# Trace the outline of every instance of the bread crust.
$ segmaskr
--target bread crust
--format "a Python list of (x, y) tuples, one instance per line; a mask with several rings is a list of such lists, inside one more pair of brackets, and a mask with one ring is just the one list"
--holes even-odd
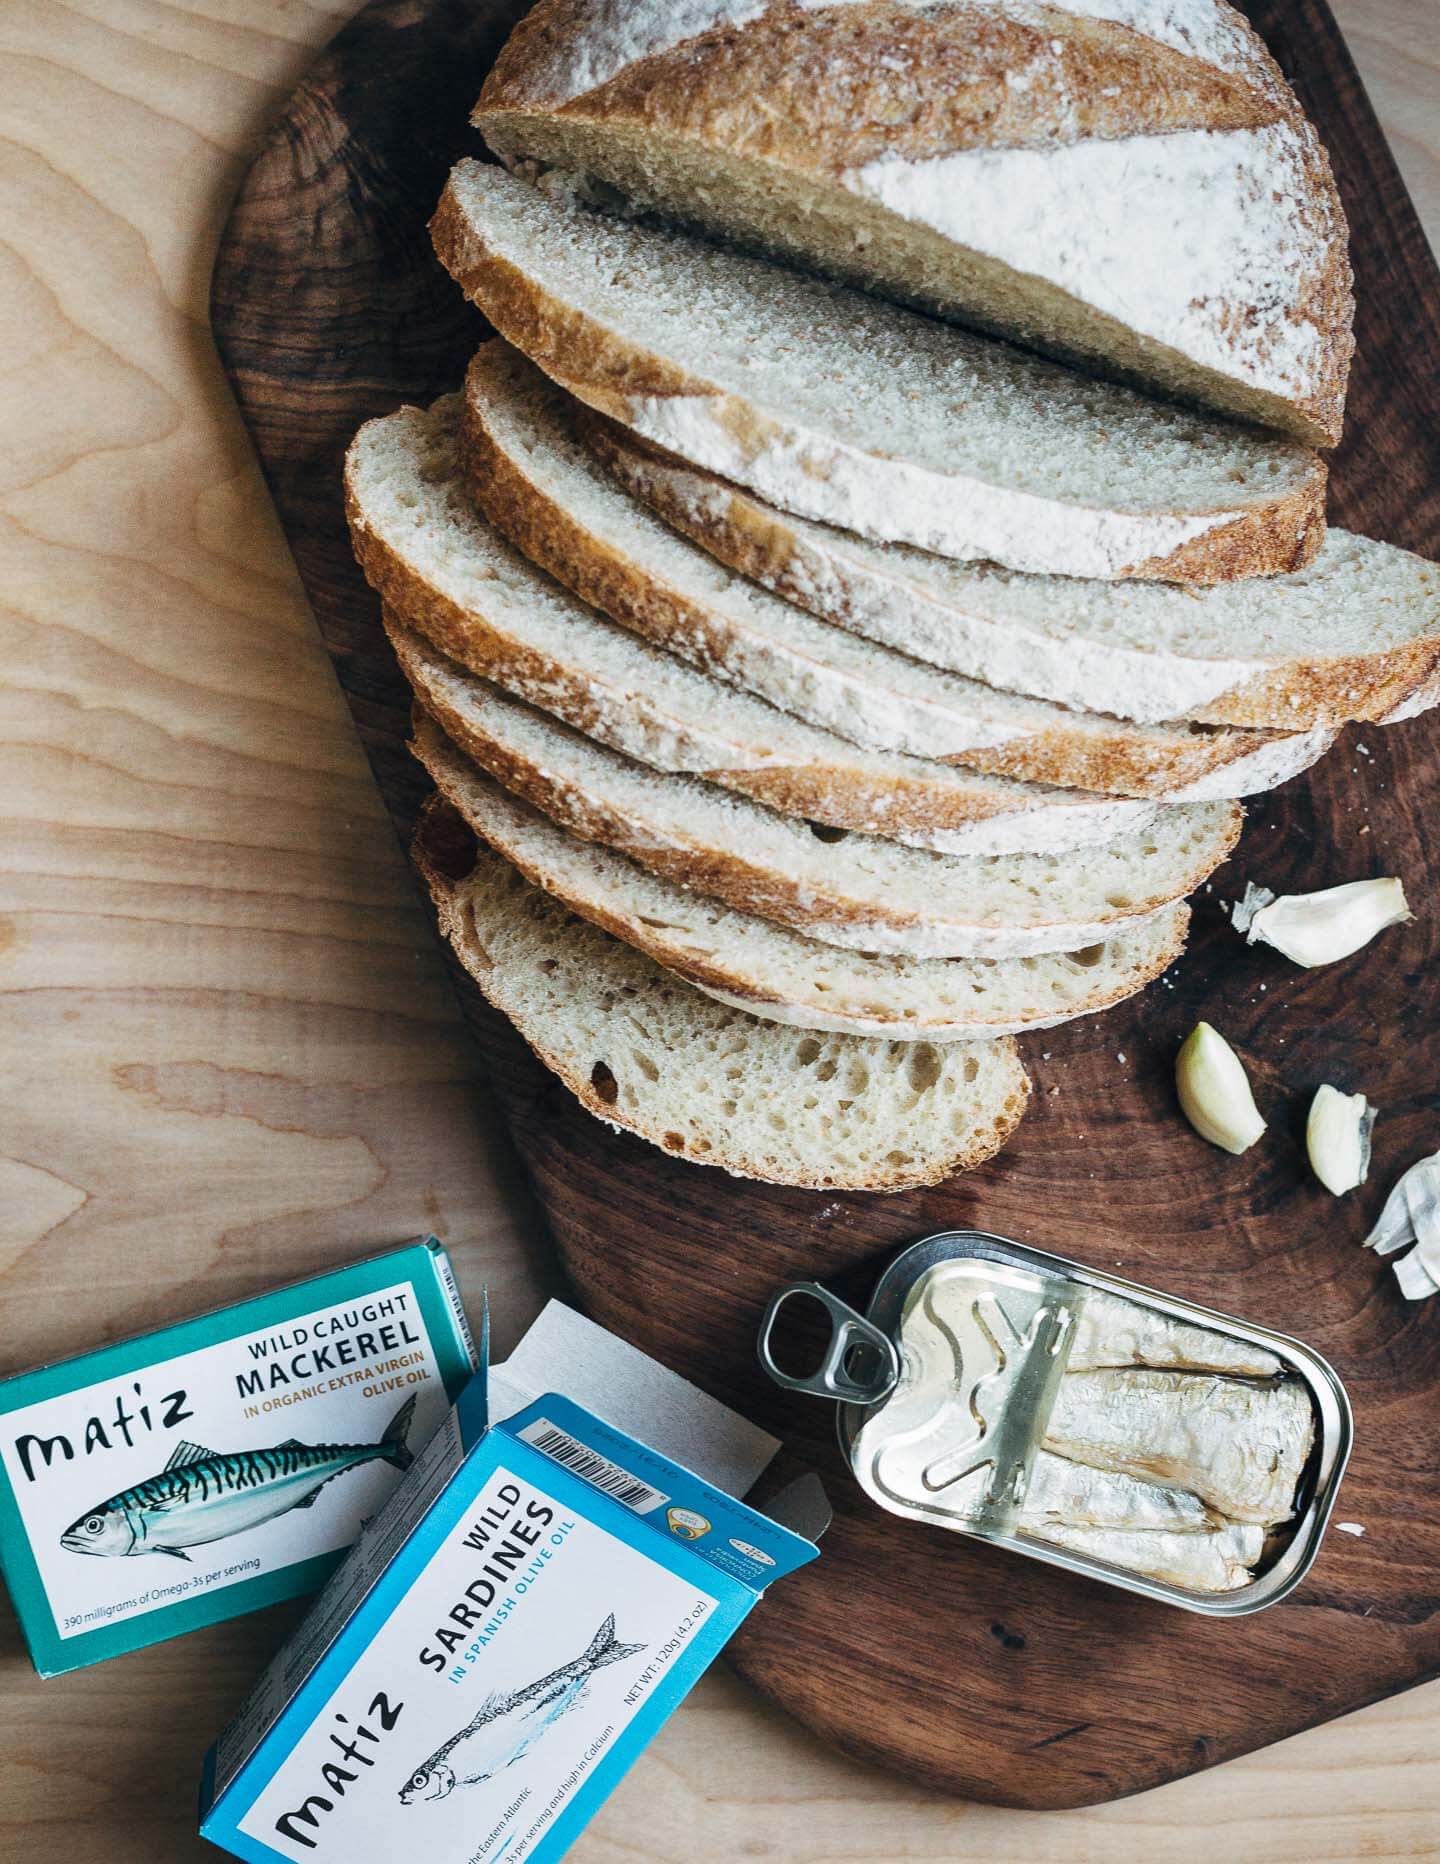
[[(1423, 696), (1440, 675), (1440, 614), (1433, 635), (1371, 655), (1336, 655), (1255, 663), (1255, 671), (1236, 686), (1185, 709), (1186, 719), (1221, 730), (1220, 737), (1195, 739), (1196, 777), (1256, 752), (1237, 732), (1335, 731), (1349, 722), (1385, 722), (1396, 710)], [(838, 625), (855, 625), (855, 616), (818, 606), (789, 516), (749, 493), (695, 467), (605, 417), (587, 411), (579, 417), (584, 438), (629, 489), (722, 562)], [(1167, 791), (1117, 746), (1112, 759), (1096, 767), (1093, 787), (1125, 794), (1162, 795)], [(978, 750), (965, 756), (969, 767), (1049, 782), (1040, 754), (1024, 743), (995, 756)], [(1116, 649), (1111, 680), (1116, 692), (1141, 677), (1138, 650)], [(677, 478), (700, 478), (725, 496), (703, 506), (675, 495)], [(1067, 655), (1066, 643), (1055, 641), (1056, 660)], [(1257, 606), (1264, 601), (1265, 584), (1256, 585)]]
[[(768, 449), (793, 450), (803, 434), (811, 484), (873, 481), (877, 494), (905, 498), (903, 477), (939, 485), (939, 476), (807, 434), (652, 354), (546, 290), (513, 263), (489, 248), (463, 207), (452, 175), (430, 227), (440, 261), (497, 330), (576, 398), (632, 429), (645, 419), (645, 404), (688, 403), (737, 458), (752, 462)], [(1109, 576), (1211, 583), (1302, 568), (1323, 542), (1326, 468), (1316, 456), (1306, 477), (1285, 494), (1258, 501), (1182, 543), (1110, 567)], [(1138, 534), (1152, 524), (1158, 541), (1175, 522), (1202, 514), (1133, 513)], [(944, 480), (950, 503), (963, 497), (964, 480)], [(1047, 501), (1036, 499), (1034, 517), (1040, 523)], [(828, 510), (814, 514), (839, 522)]]
[[(604, 180), (606, 137), (653, 149), (661, 144), (746, 167), (773, 186), (793, 177), (859, 200), (858, 176), (873, 164), (920, 166), (970, 151), (1068, 147), (1093, 142), (1284, 125), (1301, 138), (1303, 187), (1284, 235), (1290, 298), (1283, 311), (1289, 328), (1312, 331), (1314, 352), (1299, 392), (1264, 391), (1237, 372), (1226, 379), (1262, 404), (1252, 414), (1312, 445), (1331, 446), (1340, 438), (1353, 337), (1353, 294), (1343, 210), (1324, 149), (1258, 37), (1235, 71), (1186, 54), (1127, 25), (1046, 6), (1015, 18), (992, 6), (952, 5), (937, 17), (888, 0), (817, 9), (783, 1), (720, 23), (686, 38), (660, 32), (627, 60), (598, 62), (598, 82), (586, 76), (585, 50), (605, 36), (593, 0), (542, 0), (516, 29), (487, 80), (473, 119), (506, 161), (567, 161), (555, 132), (588, 132), (587, 161)], [(1264, 344), (1259, 306), (1240, 299), (1224, 306), (1219, 325), (1238, 357)], [(874, 287), (964, 321), (977, 310), (912, 294), (892, 281)], [(1185, 359), (1159, 329), (1146, 333), (1162, 355)], [(1228, 412), (1253, 412), (1218, 394), (1211, 403)], [(1275, 212), (1259, 189), (1254, 212)], [(1074, 350), (1052, 341), (1050, 350), (1068, 360)], [(685, 205), (659, 204), (685, 222)], [(710, 224), (692, 210), (688, 224)]]
[(780, 3), (739, 25), (723, 24), (672, 48), (635, 60), (594, 88), (549, 107), (536, 95), (534, 37), (584, 34), (589, 7), (543, 0), (514, 31), (486, 81), (472, 119), (483, 132), (506, 113), (557, 113), (594, 122), (627, 121), (838, 180), (850, 169), (884, 157), (923, 160), (966, 148), (1023, 146), (1051, 141), (1062, 114), (1072, 139), (1253, 127), (1276, 119), (1279, 105), (1234, 76), (1104, 19), (1075, 16), (1056, 7), (1035, 6), (1026, 20), (959, 0), (938, 18), (886, 0), (870, 0), (820, 11)]
[(847, 1189), (893, 1192), (934, 1184), (983, 1163), (1006, 1143), (1022, 1119), (1032, 1088), (1012, 1040), (999, 1037), (991, 1052), (1005, 1061), (1014, 1078), (987, 1130), (958, 1139), (951, 1150), (912, 1168), (856, 1174), (839, 1161), (829, 1170), (778, 1175), (719, 1130), (708, 1136), (708, 1151), (688, 1150), (682, 1135), (618, 1115), (616, 1107), (601, 1097), (588, 1072), (554, 1035), (526, 1017), (501, 967), (489, 959), (475, 933), (473, 910), (467, 915), (467, 889), (483, 883), (475, 871), (457, 877), (454, 842), (457, 825), (453, 810), (434, 797), (422, 813), (411, 844), (412, 857), (434, 905), (441, 931), (489, 1003), (509, 1019), (532, 1051), (586, 1109), (613, 1129), (628, 1131), (667, 1152), (744, 1176), (811, 1189)]

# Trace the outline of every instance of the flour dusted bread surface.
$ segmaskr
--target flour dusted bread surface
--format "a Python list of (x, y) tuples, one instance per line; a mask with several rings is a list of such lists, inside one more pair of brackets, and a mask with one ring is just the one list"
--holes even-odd
[[(1440, 671), (1440, 567), (1402, 549), (1331, 527), (1313, 563), (1290, 574), (1205, 588), (1137, 581), (1116, 584), (1020, 574), (987, 564), (963, 564), (900, 545), (881, 545), (783, 511), (741, 487), (640, 442), (617, 424), (590, 414), (585, 437), (621, 483), (722, 561), (830, 621), (910, 654), (1005, 688), (1147, 721), (1190, 719), (1234, 726), (1288, 729), (1291, 737), (1227, 755), (1254, 760), (1233, 793), (1259, 791), (1264, 765), (1281, 766), (1276, 783), (1314, 760), (1341, 723), (1412, 715), (1436, 701), (1432, 688)], [(976, 751), (966, 757), (975, 767), (1015, 769)]]
[(399, 627), (388, 621), (401, 664), (421, 703), (454, 742), (498, 781), (573, 834), (613, 849), (677, 884), (844, 948), (921, 957), (1005, 957), (1081, 949), (1135, 927), (1190, 891), (1228, 854), (1238, 834), (1241, 814), (1235, 804), (1194, 804), (1172, 810), (1163, 835), (1143, 830), (1067, 855), (954, 856), (921, 850), (867, 835), (815, 831), (803, 823), (693, 778), (662, 774), (615, 753), (456, 667)]
[(418, 712), (414, 750), (441, 791), (485, 843), (516, 866), (525, 878), (592, 923), (637, 949), (707, 994), (771, 1020), (808, 1028), (915, 1041), (943, 1042), (1044, 1028), (1108, 1007), (1139, 990), (1181, 953), (1189, 909), (1178, 903), (1134, 931), (1085, 952), (999, 960), (912, 960), (839, 950), (677, 886), (601, 846), (579, 841), (498, 785), (455, 747), (432, 720)]
[[(579, 405), (509, 345), (496, 340), (480, 346), (468, 371), (458, 453), (472, 495), (509, 541), (585, 600), (668, 650), (789, 712), (857, 743), (1082, 789), (1199, 800), (1253, 793), (1296, 774), (1330, 742), (1327, 732), (1282, 738), (1163, 725), (1144, 727), (1019, 696), (955, 675), (813, 617), (746, 577), (727, 573), (711, 552), (659, 517), (621, 483), (625, 462), (610, 472), (573, 431)], [(1047, 810), (1023, 844), (1013, 833), (1010, 846), (1042, 846), (1041, 830), (1052, 831), (1051, 846), (1078, 845), (1090, 819), (1104, 833), (1126, 826), (1112, 811), (1097, 807), (1088, 812)], [(624, 436), (603, 418), (584, 410), (588, 426)]]
[(435, 902), (442, 930), (485, 995), (586, 1108), (614, 1127), (632, 1131), (670, 1153), (771, 1182), (827, 1189), (897, 1190), (935, 1182), (985, 1161), (1005, 1143), (1023, 1114), (1030, 1083), (1009, 1040), (937, 1047), (787, 1029), (709, 999), (631, 948), (571, 914), (472, 837), (447, 811), (431, 804), (418, 828), (413, 852)]
[(507, 163), (579, 196), (692, 226), (1285, 431), (1322, 446), (1339, 438), (1352, 337), (1345, 222), (1324, 150), (1258, 39), (1224, 0), (1082, 0), (1052, 7), (1025, 0), (957, 0), (940, 8), (902, 0), (823, 5), (806, 0), (633, 0), (540, 0), (509, 41), (486, 84), (474, 120)]
[(1323, 536), (1324, 464), (1306, 448), (1182, 411), (861, 294), (757, 260), (577, 208), (493, 167), (469, 160), (454, 168), (431, 229), (439, 257), (498, 330), (577, 396), (685, 458), (739, 481), (789, 510), (962, 559), (985, 557), (1018, 568), (1108, 579), (1169, 577), (1208, 582), (1293, 568), (1310, 558)]
[(347, 503), (356, 553), (366, 574), (394, 610), (456, 660), (616, 749), (660, 769), (693, 772), (818, 822), (887, 833), (951, 851), (994, 852), (1081, 846), (1155, 822), (1154, 804), (1051, 789), (955, 770), (936, 760), (868, 751), (719, 682), (602, 618), (536, 569), (486, 523), (459, 478), (455, 456), (456, 399), (447, 397), (426, 413), (411, 408), (365, 425), (348, 452), (346, 471)]

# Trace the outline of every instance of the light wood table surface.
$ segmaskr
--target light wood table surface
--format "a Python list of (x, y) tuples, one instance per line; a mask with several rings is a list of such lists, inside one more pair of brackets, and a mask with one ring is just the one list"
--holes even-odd
[[(215, 242), (248, 154), (314, 54), (351, 10), (342, 0), (4, 0), (0, 5), (0, 1270), (0, 1372), (257, 1291), (432, 1227), (449, 1239), (472, 1297), (488, 1281), (502, 1350), (532, 1315), (553, 1271), (481, 1082), (421, 906), (366, 768), (208, 338), (205, 301)], [(579, 1860), (931, 1860), (1066, 1861), (1440, 1859), (1440, 1684), (1422, 1688), (1207, 1775), (1103, 1809), (1029, 1815), (944, 1801), (842, 1760), (751, 1696), (723, 1668), (709, 1676), (591, 1827)], [(296, 1614), (279, 1609), (45, 1684), (34, 1679), (7, 1607), (0, 1616), (0, 1862), (171, 1864), (214, 1854), (192, 1835), (199, 1757)], [(1440, 235), (1440, 9), (1435, 0), (1337, 0), (1340, 16), (1433, 239)]]

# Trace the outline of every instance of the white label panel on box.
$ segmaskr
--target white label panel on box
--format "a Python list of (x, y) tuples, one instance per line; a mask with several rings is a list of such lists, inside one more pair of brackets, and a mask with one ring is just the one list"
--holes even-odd
[(395, 1487), (401, 1467), (432, 1435), (449, 1408), (435, 1353), (413, 1286), (407, 1282), (357, 1297), (30, 1405), (0, 1417), (0, 1451), (58, 1631), (66, 1639), (349, 1546)]
[(493, 1472), (398, 1603), (374, 1605), (373, 1637), (241, 1819), (239, 1830), (289, 1859), (383, 1860), (422, 1857), (430, 1864), (484, 1864), (503, 1850), (507, 1864), (522, 1864), (626, 1728), (641, 1714), (717, 1604), (715, 1597), (503, 1465)]

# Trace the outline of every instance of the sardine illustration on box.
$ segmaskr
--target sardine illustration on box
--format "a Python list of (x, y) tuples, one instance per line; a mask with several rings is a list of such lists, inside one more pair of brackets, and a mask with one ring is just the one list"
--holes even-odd
[(92, 1507), (60, 1535), (61, 1545), (71, 1552), (100, 1557), (124, 1557), (152, 1553), (188, 1560), (186, 1549), (243, 1533), (293, 1510), (312, 1507), (322, 1487), (347, 1470), (383, 1460), (402, 1472), (414, 1461), (406, 1441), (417, 1401), (413, 1393), (394, 1415), (378, 1443), (306, 1445), (293, 1438), (271, 1447), (219, 1454), (189, 1443), (181, 1443), (160, 1473)]
[[(614, 1613), (607, 1617), (581, 1656), (516, 1691), (489, 1694), (471, 1721), (450, 1737), (413, 1773), (398, 1795), (403, 1805), (443, 1799), (458, 1785), (476, 1785), (504, 1770), (525, 1755), (557, 1721), (584, 1701), (593, 1672), (642, 1652), (647, 1646), (616, 1641)], [(458, 1776), (449, 1759), (453, 1754), (466, 1770)]]

